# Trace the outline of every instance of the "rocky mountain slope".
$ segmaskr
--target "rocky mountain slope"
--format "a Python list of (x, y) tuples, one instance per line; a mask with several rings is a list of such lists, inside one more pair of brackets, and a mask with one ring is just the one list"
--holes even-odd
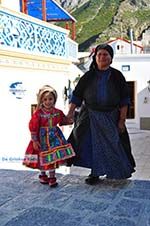
[(112, 37), (120, 37), (128, 39), (130, 38), (130, 29), (132, 29), (134, 36), (134, 40), (141, 40), (142, 34), (145, 30), (150, 29), (150, 0), (72, 0), (57, 0), (58, 3), (75, 17), (77, 21), (76, 26), (77, 31), (76, 35), (77, 35), (76, 41), (79, 43), (79, 47), (81, 51), (87, 50), (90, 46), (101, 42), (108, 41)]

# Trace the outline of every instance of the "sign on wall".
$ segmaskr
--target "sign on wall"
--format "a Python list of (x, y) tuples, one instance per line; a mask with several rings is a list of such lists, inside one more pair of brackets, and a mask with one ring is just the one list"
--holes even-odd
[(24, 97), (26, 89), (23, 87), (23, 83), (18, 81), (17, 82), (11, 83), (9, 87), (9, 91), (10, 91), (12, 95), (14, 95), (16, 99), (22, 99)]

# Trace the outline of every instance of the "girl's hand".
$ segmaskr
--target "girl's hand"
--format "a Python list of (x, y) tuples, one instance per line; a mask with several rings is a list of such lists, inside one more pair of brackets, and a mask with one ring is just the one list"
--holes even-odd
[(40, 145), (39, 141), (33, 141), (33, 147), (35, 150), (39, 150), (41, 146)]

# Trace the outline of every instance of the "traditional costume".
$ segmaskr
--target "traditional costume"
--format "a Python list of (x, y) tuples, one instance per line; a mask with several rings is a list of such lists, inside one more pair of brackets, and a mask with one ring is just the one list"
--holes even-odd
[[(60, 125), (63, 121), (64, 115), (62, 111), (58, 109), (54, 108), (53, 108), (49, 111), (44, 111), (41, 109), (37, 110), (33, 115), (29, 123), (29, 128), (31, 132), (31, 135), (32, 139), (29, 144), (26, 151), (25, 156), (25, 158), (23, 164), (27, 166), (32, 168), (36, 168), (42, 170), (54, 169), (58, 167), (60, 165), (58, 164), (63, 164), (65, 160), (74, 156), (74, 152), (71, 145), (66, 140), (62, 132), (58, 126), (56, 125)], [(38, 140), (40, 143), (41, 147), (38, 153), (33, 147), (33, 140)]]
[[(59, 126), (67, 124), (66, 121), (66, 117), (62, 111), (54, 107), (57, 99), (57, 93), (55, 89), (48, 85), (44, 85), (39, 91), (37, 95), (37, 110), (33, 114), (31, 119), (29, 123), (29, 129), (31, 133), (31, 140), (29, 144), (25, 153), (25, 157), (23, 163), (25, 166), (36, 169), (40, 169), (41, 173), (39, 177), (42, 183), (48, 183), (49, 179), (45, 173), (46, 170), (49, 170), (50, 178), (55, 179), (54, 182), (56, 182), (55, 174), (55, 170), (60, 164), (64, 164), (67, 159), (73, 157), (75, 154), (71, 144), (67, 142), (62, 132), (59, 127)], [(49, 110), (44, 109), (42, 101), (43, 95), (47, 92), (49, 96), (50, 92), (54, 99), (53, 107), (52, 105)], [(33, 146), (33, 142), (37, 142), (41, 146), (35, 150)]]
[(119, 133), (118, 128), (119, 110), (121, 106), (128, 105), (130, 102), (127, 86), (125, 79), (121, 72), (111, 67), (107, 68), (109, 69), (103, 71), (96, 69), (91, 69), (82, 76), (75, 89), (70, 102), (81, 108), (81, 110), (76, 120), (75, 125), (68, 140), (73, 146), (76, 156), (69, 164), (70, 166), (72, 163), (76, 166), (91, 168), (91, 174), (94, 176), (98, 176), (107, 175), (107, 178), (116, 179), (120, 179), (129, 178), (134, 171), (135, 163), (134, 159), (131, 153), (131, 148), (128, 133), (126, 129), (122, 134)]

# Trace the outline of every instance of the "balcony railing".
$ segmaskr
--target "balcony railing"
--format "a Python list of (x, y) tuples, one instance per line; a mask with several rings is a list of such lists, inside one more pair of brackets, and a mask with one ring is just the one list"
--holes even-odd
[(77, 60), (78, 47), (77, 43), (70, 39), (68, 35), (68, 31), (62, 28), (46, 22), (39, 20), (27, 15), (20, 13), (14, 12), (0, 6), (0, 46), (8, 48), (20, 49), (21, 52), (28, 52), (31, 54), (40, 54), (48, 56), (54, 56), (71, 59), (73, 60)]

